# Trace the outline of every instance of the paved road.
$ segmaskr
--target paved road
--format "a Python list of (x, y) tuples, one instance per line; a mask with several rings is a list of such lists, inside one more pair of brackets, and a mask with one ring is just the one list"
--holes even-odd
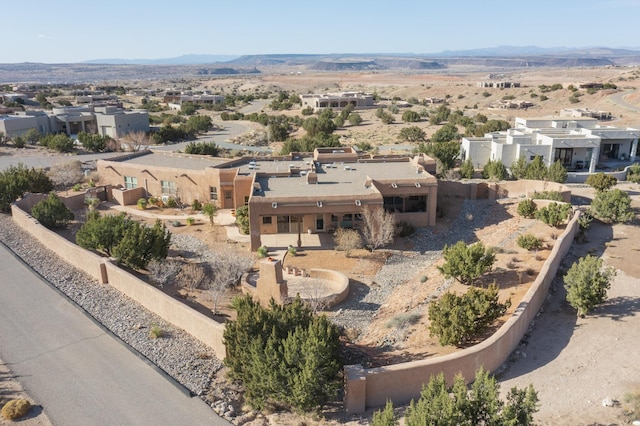
[(0, 244), (0, 357), (16, 375), (28, 392), (44, 410), (55, 425), (229, 425), (220, 418), (199, 398), (190, 398), (148, 364), (88, 318), (66, 299), (44, 282), (7, 250)]
[(612, 94), (609, 98), (610, 100), (618, 105), (635, 112), (640, 112), (640, 108), (626, 101), (624, 98), (628, 95), (634, 92), (636, 90), (626, 90), (628, 91), (619, 92)]

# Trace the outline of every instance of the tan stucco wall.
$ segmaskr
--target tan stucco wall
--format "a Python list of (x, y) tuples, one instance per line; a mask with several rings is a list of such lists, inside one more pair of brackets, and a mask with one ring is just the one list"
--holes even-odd
[(432, 377), (442, 372), (450, 384), (456, 374), (461, 373), (467, 381), (471, 381), (477, 369), (481, 366), (490, 371), (497, 369), (518, 345), (545, 299), (550, 285), (564, 257), (570, 248), (577, 228), (579, 213), (576, 213), (558, 240), (536, 279), (512, 315), (495, 334), (478, 345), (444, 356), (366, 370), (358, 366), (347, 366), (346, 371), (345, 407), (349, 413), (360, 413), (365, 408), (383, 406), (388, 399), (397, 404), (404, 404), (413, 399), (418, 399), (423, 385)]

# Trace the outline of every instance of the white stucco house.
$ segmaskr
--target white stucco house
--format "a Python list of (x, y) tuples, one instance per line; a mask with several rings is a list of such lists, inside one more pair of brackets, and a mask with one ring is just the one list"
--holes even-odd
[(481, 168), (490, 160), (499, 160), (509, 168), (521, 155), (529, 162), (540, 155), (547, 167), (559, 160), (567, 170), (583, 170), (593, 173), (599, 163), (609, 160), (616, 160), (634, 162), (636, 155), (640, 129), (599, 125), (597, 120), (593, 118), (559, 117), (547, 117), (545, 118), (516, 118), (514, 128), (504, 131), (489, 133), (482, 137), (463, 138), (461, 145), (461, 160), (470, 159), (476, 168)]

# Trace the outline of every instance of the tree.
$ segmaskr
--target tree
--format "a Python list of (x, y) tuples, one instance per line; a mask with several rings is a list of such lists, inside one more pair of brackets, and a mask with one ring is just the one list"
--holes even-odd
[(459, 141), (460, 137), (457, 126), (451, 123), (447, 123), (441, 128), (436, 131), (431, 138), (431, 142), (444, 142)]
[(217, 156), (219, 153), (219, 148), (215, 142), (191, 142), (187, 144), (184, 150), (186, 154)]
[(398, 426), (398, 421), (395, 415), (393, 407), (393, 403), (388, 399), (385, 408), (382, 410), (378, 410), (373, 413), (372, 419), (371, 426)]
[(31, 128), (26, 131), (26, 132), (22, 134), (22, 136), (26, 142), (32, 145), (34, 145), (38, 142), (41, 137), (41, 135), (39, 131), (35, 128)]
[(567, 300), (573, 308), (577, 309), (579, 317), (583, 317), (596, 306), (606, 300), (606, 295), (607, 291), (610, 287), (611, 282), (616, 273), (613, 267), (603, 268), (603, 260), (591, 255), (587, 255), (573, 264), (564, 277), (564, 285), (567, 292)]
[(513, 178), (518, 179), (526, 179), (527, 163), (525, 158), (522, 154), (511, 166), (510, 171)]
[(394, 114), (386, 113), (388, 112), (383, 112), (379, 117), (383, 123), (388, 125), (394, 123), (395, 119), (393, 115)]
[(211, 129), (213, 125), (211, 117), (206, 115), (191, 115), (185, 124), (185, 127), (187, 131), (194, 134), (198, 134), (206, 132)]
[(360, 234), (356, 230), (344, 228), (340, 228), (335, 231), (334, 237), (334, 241), (336, 250), (342, 251), (346, 251), (346, 256), (349, 257), (351, 252), (352, 251), (361, 247), (362, 245), (362, 240)]
[(535, 156), (534, 160), (530, 163), (527, 166), (525, 175), (526, 179), (537, 180), (545, 180), (547, 177), (547, 168), (545, 165), (541, 156)]
[(124, 233), (122, 239), (113, 249), (113, 255), (117, 261), (136, 269), (144, 269), (151, 260), (163, 260), (167, 256), (171, 238), (171, 234), (161, 222), (157, 220), (153, 227), (149, 227), (136, 221), (129, 221)]
[(362, 216), (363, 220), (363, 226), (362, 233), (367, 244), (373, 252), (378, 248), (393, 242), (394, 238), (396, 221), (394, 215), (388, 212), (382, 207), (371, 208), (370, 206), (365, 206)]
[(250, 257), (236, 253), (232, 253), (228, 251), (224, 251), (215, 254), (209, 262), (209, 268), (210, 272), (206, 280), (205, 286), (209, 292), (213, 303), (212, 311), (214, 315), (218, 314), (217, 310), (219, 298), (231, 287), (238, 283), (243, 274), (249, 270), (253, 266), (254, 260)]
[(405, 413), (405, 426), (415, 426), (484, 425), (527, 426), (533, 424), (533, 414), (538, 411), (538, 398), (535, 390), (531, 384), (525, 389), (512, 388), (508, 393), (506, 403), (499, 399), (499, 385), (495, 378), (491, 376), (483, 368), (476, 371), (474, 382), (468, 391), (464, 378), (460, 375), (456, 375), (452, 386), (448, 387), (443, 373), (431, 378), (424, 386), (418, 402), (412, 400)]
[(429, 306), (430, 335), (438, 337), (440, 344), (462, 346), (479, 334), (485, 331), (490, 324), (505, 313), (510, 305), (509, 300), (504, 303), (499, 303), (499, 288), (493, 283), (486, 289), (481, 289), (471, 286), (466, 293), (460, 296), (450, 292), (445, 293), (440, 299), (432, 301)]
[(453, 140), (452, 142), (420, 143), (416, 149), (416, 152), (422, 152), (439, 160), (441, 166), (439, 172), (441, 174), (455, 166), (455, 162), (460, 154), (460, 144)]
[(240, 231), (244, 234), (250, 234), (250, 226), (248, 206), (244, 205), (236, 209), (236, 223)]
[(130, 151), (135, 152), (146, 149), (153, 143), (151, 139), (145, 132), (138, 131), (127, 133), (122, 139), (124, 144), (128, 146)]
[(537, 210), (536, 206), (532, 199), (528, 198), (518, 203), (517, 211), (519, 215), (524, 217), (531, 218), (535, 217), (535, 214)]
[(82, 171), (82, 166), (80, 160), (75, 160), (64, 163), (58, 164), (51, 167), (47, 175), (57, 188), (69, 190), (67, 189), (83, 179), (84, 175)]
[(277, 142), (285, 141), (289, 136), (289, 124), (284, 121), (277, 121), (273, 120), (269, 125), (269, 138), (273, 141), (279, 141)]
[(558, 159), (548, 168), (547, 173), (547, 179), (550, 181), (560, 183), (564, 183), (568, 177), (568, 173), (566, 168), (562, 164)]
[(402, 115), (402, 120), (405, 122), (416, 122), (420, 120), (420, 116), (416, 111), (410, 110), (406, 110)]
[(107, 142), (112, 139), (108, 136), (104, 136), (82, 132), (78, 133), (78, 139), (84, 148), (89, 151), (96, 152), (104, 152), (107, 148)]
[(600, 192), (608, 190), (615, 186), (617, 182), (617, 178), (613, 176), (605, 174), (601, 172), (600, 173), (592, 174), (588, 177), (585, 183)]
[(553, 227), (557, 227), (563, 223), (567, 220), (571, 212), (571, 205), (567, 203), (561, 203), (552, 202), (548, 206), (538, 209), (535, 213), (536, 219), (540, 220), (546, 224)]
[(202, 206), (202, 213), (209, 218), (210, 223), (210, 227), (214, 225), (214, 219), (217, 213), (218, 208), (215, 204), (211, 203), (207, 203)]
[(486, 272), (490, 270), (495, 260), (495, 255), (492, 249), (485, 249), (484, 245), (480, 242), (467, 246), (464, 241), (458, 241), (455, 245), (449, 246), (445, 245), (443, 252), (444, 264), (437, 269), (447, 278), (453, 277), (462, 284), (472, 285), (475, 279), (481, 276)]
[(10, 211), (10, 204), (15, 201), (26, 193), (49, 193), (53, 188), (53, 184), (43, 169), (27, 168), (24, 164), (20, 163), (16, 166), (11, 166), (0, 172), (0, 211), (6, 212)]
[(631, 207), (631, 200), (629, 194), (619, 189), (615, 189), (607, 191), (601, 191), (597, 193), (591, 204), (591, 208), (595, 216), (599, 219), (607, 222), (620, 223), (631, 221), (635, 216), (635, 215)]
[(470, 179), (473, 178), (475, 171), (473, 164), (470, 158), (466, 159), (461, 165), (460, 170), (460, 174), (462, 178)]
[(74, 141), (65, 134), (50, 134), (40, 138), (39, 143), (40, 145), (59, 152), (72, 152), (74, 147)]
[(426, 133), (420, 127), (416, 126), (405, 127), (405, 128), (401, 129), (400, 133), (398, 137), (401, 141), (413, 142), (426, 141)]
[(257, 409), (273, 404), (283, 405), (299, 411), (307, 411), (318, 408), (334, 398), (340, 385), (339, 374), (341, 370), (339, 334), (337, 327), (324, 316), (315, 316), (298, 297), (285, 306), (279, 306), (272, 300), (268, 310), (248, 296), (233, 299), (232, 306), (237, 313), (236, 320), (227, 322), (222, 336), (227, 352), (224, 362), (229, 369), (230, 378), (242, 381), (248, 403)]
[(70, 221), (74, 219), (74, 215), (64, 204), (54, 192), (50, 192), (47, 198), (42, 200), (34, 205), (31, 210), (32, 216), (38, 220), (43, 225), (48, 228), (60, 228), (66, 226)]
[(129, 221), (126, 214), (122, 213), (117, 215), (107, 215), (103, 216), (97, 215), (93, 218), (87, 221), (76, 233), (76, 243), (83, 248), (102, 252), (108, 256), (112, 256), (113, 248), (121, 241)]
[(482, 177), (485, 179), (489, 179), (498, 181), (503, 180), (507, 177), (507, 172), (506, 168), (503, 163), (499, 160), (489, 160), (482, 170)]
[(363, 120), (359, 113), (352, 113), (350, 115), (349, 113), (348, 119), (349, 123), (353, 126), (356, 126), (361, 124)]

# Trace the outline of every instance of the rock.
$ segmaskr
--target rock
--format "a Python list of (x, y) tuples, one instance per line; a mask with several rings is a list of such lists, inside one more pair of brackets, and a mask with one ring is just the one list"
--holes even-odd
[(632, 422), (632, 425), (635, 426), (640, 426), (640, 420), (636, 420)]
[(609, 397), (602, 399), (602, 405), (605, 407), (613, 407), (615, 404), (615, 400)]

